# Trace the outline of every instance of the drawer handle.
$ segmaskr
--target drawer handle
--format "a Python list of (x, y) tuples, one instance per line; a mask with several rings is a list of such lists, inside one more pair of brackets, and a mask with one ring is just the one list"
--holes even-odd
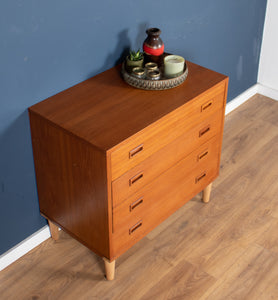
[(201, 137), (205, 134), (210, 131), (210, 125), (207, 126), (201, 130), (199, 132), (199, 137)]
[(133, 177), (129, 179), (129, 185), (131, 186), (135, 183), (142, 178), (143, 178), (143, 172), (141, 172), (137, 174)]
[(197, 183), (204, 178), (205, 178), (206, 174), (206, 172), (203, 172), (202, 174), (195, 178), (195, 183)]
[(213, 103), (214, 102), (210, 101), (206, 103), (201, 106), (201, 112), (207, 109), (212, 106)]
[(202, 159), (206, 156), (207, 156), (209, 152), (208, 151), (208, 150), (203, 151), (205, 152), (200, 153), (197, 157), (197, 161), (201, 160)]
[(142, 197), (138, 199), (131, 204), (130, 205), (130, 212), (140, 205), (141, 204), (143, 203), (143, 197)]
[(143, 144), (140, 145), (133, 149), (129, 151), (129, 157), (130, 159), (134, 157), (136, 154), (140, 153), (143, 149)]
[(129, 233), (130, 235), (138, 229), (138, 228), (142, 226), (142, 220), (141, 220), (129, 229)]

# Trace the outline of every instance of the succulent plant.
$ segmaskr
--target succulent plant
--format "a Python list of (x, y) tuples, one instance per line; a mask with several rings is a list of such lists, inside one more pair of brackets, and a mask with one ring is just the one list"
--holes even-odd
[(129, 59), (132, 61), (138, 61), (142, 59), (143, 59), (143, 52), (139, 51), (141, 50), (139, 48), (136, 53), (136, 51), (132, 51), (132, 49), (129, 54)]

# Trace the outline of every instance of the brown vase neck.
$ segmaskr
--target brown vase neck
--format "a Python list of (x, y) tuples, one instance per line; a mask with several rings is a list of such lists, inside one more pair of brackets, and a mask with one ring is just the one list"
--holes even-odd
[(158, 37), (161, 33), (161, 30), (157, 28), (150, 28), (146, 30), (146, 33), (150, 36), (154, 37)]

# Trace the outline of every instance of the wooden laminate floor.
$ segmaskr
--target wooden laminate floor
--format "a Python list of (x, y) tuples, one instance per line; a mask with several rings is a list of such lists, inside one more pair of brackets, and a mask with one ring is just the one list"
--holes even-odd
[(141, 299), (204, 299), (208, 300), (229, 299), (259, 300), (278, 299), (278, 102), (257, 94), (235, 111), (226, 116), (220, 177), (214, 182), (210, 204), (202, 204), (199, 194), (116, 261), (116, 279), (110, 283), (104, 279), (104, 266), (102, 260), (65, 233), (60, 232), (60, 240), (56, 242), (49, 239), (0, 273), (0, 299), (126, 299), (130, 300)]

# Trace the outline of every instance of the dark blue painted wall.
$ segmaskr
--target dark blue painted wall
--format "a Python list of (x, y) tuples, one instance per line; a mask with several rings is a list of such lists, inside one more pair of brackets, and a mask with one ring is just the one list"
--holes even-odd
[(39, 214), (28, 119), (27, 107), (113, 66), (128, 47), (138, 49), (145, 38), (145, 29), (151, 27), (160, 27), (166, 51), (184, 56), (187, 59), (228, 75), (230, 79), (228, 101), (256, 83), (265, 12), (266, 0), (174, 0), (170, 1), (156, 0), (143, 0), (139, 1), (125, 0), (107, 0), (103, 1), (81, 0), (1, 0), (0, 5), (0, 142), (0, 254), (4, 252), (46, 224), (44, 220)]

